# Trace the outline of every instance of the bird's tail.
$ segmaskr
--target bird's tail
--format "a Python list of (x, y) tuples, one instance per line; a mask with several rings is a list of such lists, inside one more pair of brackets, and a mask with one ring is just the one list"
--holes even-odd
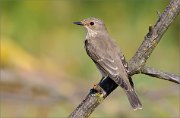
[(129, 91), (125, 90), (126, 94), (131, 105), (134, 110), (141, 109), (142, 109), (142, 105), (135, 91), (133, 90)]

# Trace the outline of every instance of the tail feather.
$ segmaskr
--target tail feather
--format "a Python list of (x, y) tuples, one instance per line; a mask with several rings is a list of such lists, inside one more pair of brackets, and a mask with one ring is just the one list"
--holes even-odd
[(135, 91), (133, 90), (129, 91), (125, 90), (126, 94), (131, 105), (134, 110), (141, 109), (142, 109), (142, 105)]

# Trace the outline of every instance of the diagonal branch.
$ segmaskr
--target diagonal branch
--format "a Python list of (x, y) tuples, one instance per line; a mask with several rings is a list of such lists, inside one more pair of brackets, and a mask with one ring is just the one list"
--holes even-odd
[(141, 68), (141, 73), (154, 77), (155, 77), (166, 80), (174, 82), (180, 84), (180, 76), (178, 76), (174, 74), (160, 71), (161, 70), (157, 70), (153, 68), (148, 67), (145, 67)]
[[(129, 73), (127, 73), (131, 76), (135, 74), (140, 73), (141, 71), (148, 74), (153, 75), (153, 72), (157, 75), (157, 77), (161, 77), (167, 80), (179, 83), (179, 76), (176, 80), (176, 76), (174, 75), (171, 76), (173, 77), (169, 77), (170, 74), (165, 73), (158, 71), (158, 72), (152, 71), (150, 70), (154, 70), (149, 68), (149, 71), (146, 67), (145, 69), (144, 66), (145, 64), (150, 55), (153, 51), (163, 35), (170, 25), (178, 15), (180, 11), (180, 0), (171, 0), (171, 1), (163, 13), (163, 14), (160, 15), (155, 25), (153, 26), (149, 26), (149, 31), (145, 37), (143, 42), (136, 53), (131, 59), (128, 64), (129, 68)], [(89, 117), (89, 116), (102, 101), (115, 89), (117, 88), (117, 84), (112, 80), (108, 77), (100, 83), (96, 88), (91, 89), (91, 91), (90, 92), (77, 108), (71, 113), (69, 117), (72, 118), (84, 118)], [(158, 74), (158, 73), (162, 75), (162, 74), (166, 74), (162, 76), (158, 76)]]
[(171, 1), (163, 13), (164, 14), (159, 15), (159, 17), (155, 25), (153, 26), (149, 26), (149, 31), (144, 38), (144, 40), (136, 53), (131, 59), (128, 64), (129, 66), (130, 75), (132, 75), (136, 73), (139, 73), (141, 69), (145, 64), (147, 60), (150, 56), (153, 51), (159, 42), (161, 38), (170, 25), (173, 21), (178, 15), (180, 11), (180, 0), (171, 0)]
[[(119, 86), (110, 78), (108, 77), (104, 80), (98, 85), (97, 84), (96, 88), (91, 89), (90, 92), (85, 98), (78, 106), (70, 115), (69, 118), (86, 118), (94, 111), (97, 106), (101, 104), (104, 99), (114, 90)], [(100, 93), (104, 93), (103, 92), (107, 94), (102, 94)]]

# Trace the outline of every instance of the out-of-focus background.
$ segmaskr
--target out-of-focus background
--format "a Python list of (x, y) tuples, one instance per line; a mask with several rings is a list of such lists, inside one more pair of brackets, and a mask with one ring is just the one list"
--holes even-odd
[[(103, 19), (111, 35), (117, 42), (121, 48), (127, 60), (131, 58), (136, 51), (143, 40), (143, 38), (148, 31), (148, 26), (155, 23), (158, 17), (156, 13), (158, 10), (162, 13), (169, 1), (159, 0), (113, 0), (109, 1), (95, 0), (91, 1), (79, 0), (17, 0), (0, 0), (1, 22), (0, 21), (1, 30), (1, 42), (0, 47), (1, 51), (0, 62), (0, 70), (1, 74), (0, 85), (1, 89), (0, 94), (0, 114), (1, 118), (34, 118), (41, 117), (45, 118), (60, 117), (66, 117), (71, 113), (87, 94), (92, 87), (99, 81), (101, 77), (96, 67), (87, 55), (84, 49), (84, 45), (85, 31), (82, 27), (72, 24), (72, 22), (81, 20), (88, 17), (95, 17)], [(94, 112), (90, 117), (114, 117), (133, 118), (174, 117), (180, 117), (180, 101), (179, 86), (174, 83), (154, 78), (144, 75), (135, 75), (133, 78), (137, 92), (143, 104), (143, 109), (134, 112), (131, 108), (124, 92), (119, 88), (114, 91)], [(180, 75), (180, 40), (179, 32), (180, 30), (178, 22), (179, 16), (165, 34), (155, 50), (149, 59), (146, 65), (165, 71), (174, 73)]]

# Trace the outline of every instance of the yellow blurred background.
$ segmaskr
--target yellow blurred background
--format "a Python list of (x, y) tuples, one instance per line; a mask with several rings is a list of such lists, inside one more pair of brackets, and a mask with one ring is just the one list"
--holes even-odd
[[(71, 23), (89, 17), (96, 17), (102, 19), (105, 23), (109, 32), (121, 48), (128, 61), (134, 54), (143, 40), (144, 36), (148, 31), (148, 26), (155, 23), (158, 17), (156, 13), (158, 10), (162, 13), (169, 1), (159, 0), (108, 0), (110, 1), (96, 0), (24, 0), (0, 0), (1, 34), (0, 51), (0, 70), (1, 74), (0, 85), (0, 114), (1, 118), (38, 118), (67, 117), (83, 99), (88, 93), (90, 88), (99, 81), (101, 77), (96, 67), (87, 55), (84, 49), (84, 42), (85, 33), (84, 29)], [(143, 110), (135, 111), (132, 110), (123, 91), (119, 88), (112, 93), (94, 112), (90, 117), (115, 117), (132, 118), (136, 117), (140, 118), (169, 117), (180, 117), (180, 96), (179, 87), (177, 84), (143, 75), (135, 75), (133, 78), (137, 92), (143, 104)], [(179, 22), (180, 18), (178, 17), (169, 28), (153, 53), (149, 59), (147, 65), (167, 72), (171, 72), (180, 75), (180, 26)]]

